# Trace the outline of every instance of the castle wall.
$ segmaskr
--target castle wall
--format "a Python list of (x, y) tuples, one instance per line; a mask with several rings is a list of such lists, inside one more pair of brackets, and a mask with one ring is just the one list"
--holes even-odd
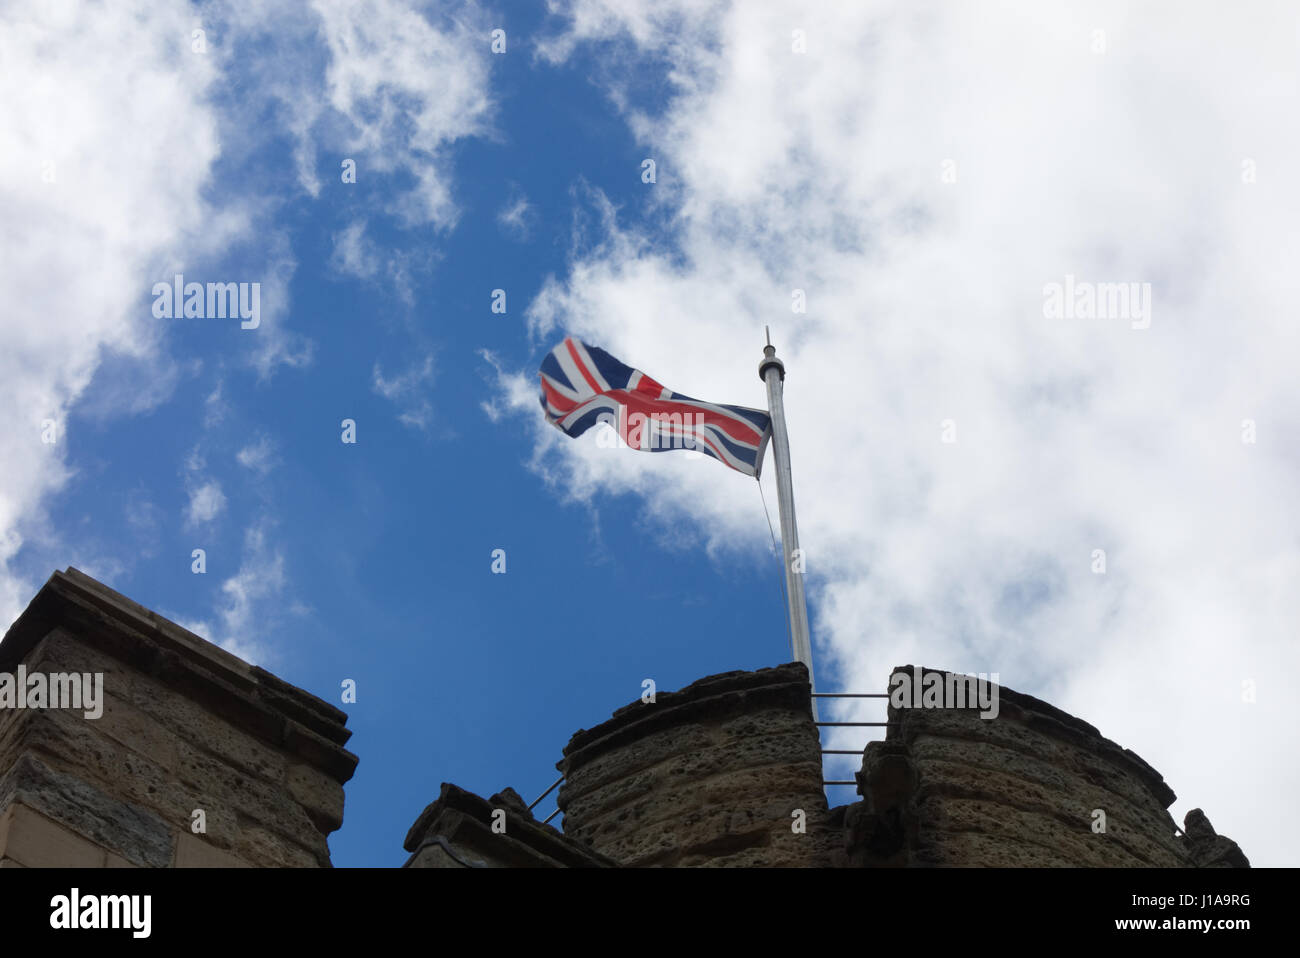
[(411, 855), (404, 868), (587, 868), (610, 867), (615, 864), (549, 826), (536, 820), (524, 801), (510, 787), (485, 799), (449, 783), (443, 783), (437, 800), (426, 807), (409, 830), (404, 846)]
[[(1187, 814), (1182, 835), (1167, 812), (1175, 794), (1150, 765), (1087, 723), (1028, 695), (1000, 686), (996, 718), (980, 717), (980, 707), (890, 707), (887, 738), (867, 745), (857, 778), (862, 801), (828, 811), (822, 785), (822, 760), (805, 668), (794, 662), (777, 668), (723, 673), (621, 708), (606, 723), (574, 734), (560, 760), (563, 833), (538, 821), (509, 788), (487, 799), (447, 784), (407, 834), (408, 867), (772, 867), (952, 866), (1249, 867), (1237, 843), (1217, 834), (1199, 808)], [(328, 835), (343, 823), (343, 786), (356, 769), (344, 713), (70, 569), (53, 575), (0, 643), (0, 867), (329, 867)], [(16, 706), (5, 678), (18, 674), (102, 676), (98, 715), (79, 708)]]
[(840, 843), (827, 829), (827, 806), (823, 790), (819, 737), (811, 715), (807, 672), (799, 663), (775, 668), (710, 676), (676, 692), (658, 693), (653, 704), (639, 701), (618, 710), (607, 723), (574, 734), (557, 766), (566, 777), (557, 801), (564, 813), (563, 834), (626, 866), (805, 866), (828, 863)]
[[(1176, 796), (1157, 771), (1132, 752), (1103, 737), (1095, 727), (1033, 697), (1000, 686), (998, 716), (984, 719), (977, 708), (896, 708), (890, 704), (887, 740), (868, 744), (858, 780), (863, 803), (845, 810), (851, 864), (882, 866), (970, 866), (1194, 867), (1210, 862), (1246, 864), (1235, 844), (1209, 832), (1200, 854), (1177, 831), (1167, 810)], [(894, 670), (911, 675), (912, 666)]]
[[(343, 788), (358, 760), (342, 747), (349, 736), (343, 712), (224, 651), (74, 570), (54, 575), (0, 643), (0, 673), (103, 673), (102, 716), (88, 718), (82, 709), (0, 707), (0, 866), (330, 866), (327, 835), (342, 824)], [(202, 811), (203, 830), (196, 832), (197, 811)]]

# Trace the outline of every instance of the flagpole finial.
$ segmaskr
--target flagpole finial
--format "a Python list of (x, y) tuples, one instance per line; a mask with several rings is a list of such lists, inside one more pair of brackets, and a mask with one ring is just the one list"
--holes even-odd
[(767, 345), (764, 348), (764, 358), (760, 361), (758, 373), (759, 371), (760, 380), (766, 381), (766, 372), (769, 367), (776, 367), (779, 373), (780, 379), (784, 380), (785, 371), (783, 362), (777, 357), (775, 347), (771, 344), (769, 333)]

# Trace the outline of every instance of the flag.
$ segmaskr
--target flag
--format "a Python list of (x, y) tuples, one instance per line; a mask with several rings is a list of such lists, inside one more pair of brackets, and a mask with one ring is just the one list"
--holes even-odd
[(630, 368), (601, 349), (569, 336), (546, 356), (540, 367), (541, 401), (547, 420), (571, 437), (577, 437), (599, 422), (609, 423), (628, 447), (648, 451), (688, 448), (702, 452), (747, 475), (758, 476), (771, 430), (771, 419), (765, 410), (704, 402), (673, 392), (638, 370)]

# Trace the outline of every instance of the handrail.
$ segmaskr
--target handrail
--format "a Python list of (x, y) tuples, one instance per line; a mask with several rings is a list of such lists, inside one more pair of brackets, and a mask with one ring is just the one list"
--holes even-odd
[[(553, 791), (564, 782), (564, 776), (561, 776), (527, 807), (530, 814), (534, 808)], [(560, 813), (561, 809), (558, 806), (547, 818), (543, 820), (542, 824), (549, 824), (554, 817)]]
[[(812, 698), (862, 698), (874, 699), (889, 698), (889, 693), (812, 692)], [(824, 722), (818, 721), (813, 723), (819, 727), (887, 727), (896, 723), (886, 722)], [(528, 806), (529, 813), (558, 787), (565, 781), (562, 775)], [(860, 755), (863, 750), (853, 749), (820, 749), (821, 755)], [(823, 786), (832, 785), (857, 785), (857, 781), (843, 780), (822, 780)], [(542, 823), (549, 824), (562, 810), (558, 807)]]
[[(889, 693), (812, 692), (812, 698), (886, 699), (890, 698)], [(889, 727), (897, 722), (829, 722), (815, 721), (814, 723), (818, 728), (861, 727)], [(861, 755), (865, 749), (865, 745), (862, 749), (820, 749), (821, 755)], [(860, 784), (855, 780), (831, 779), (822, 779), (822, 786), (856, 786)]]
[(548, 788), (535, 800), (528, 806), (528, 810), (531, 812), (536, 805), (538, 804), (557, 787), (564, 781), (564, 777), (562, 776)]

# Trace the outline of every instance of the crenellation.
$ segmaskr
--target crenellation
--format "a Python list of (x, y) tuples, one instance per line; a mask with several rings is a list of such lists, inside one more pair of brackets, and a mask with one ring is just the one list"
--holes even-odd
[[(28, 866), (50, 864), (68, 848), (95, 847), (97, 867), (330, 867), (327, 836), (343, 823), (343, 788), (358, 760), (343, 747), (350, 735), (343, 712), (261, 669), (256, 668), (73, 569), (54, 574), (0, 642), (0, 670), (89, 671), (104, 678), (103, 713), (96, 719), (63, 709), (4, 710), (0, 715), (0, 811), (10, 823), (0, 843), (0, 856)], [(76, 838), (56, 842), (53, 826)], [(47, 862), (37, 852), (49, 848)]]
[[(619, 708), (605, 722), (573, 734), (558, 763), (561, 829), (538, 820), (517, 793), (507, 788), (485, 799), (447, 782), (411, 826), (405, 840), (408, 868), (545, 867), (1250, 867), (1238, 844), (1216, 833), (1201, 809), (1189, 812), (1181, 835), (1168, 812), (1175, 793), (1153, 767), (1082, 719), (988, 679), (959, 703), (921, 694), (891, 698), (885, 739), (867, 744), (856, 779), (860, 801), (830, 809), (825, 798), (820, 734), (812, 715), (808, 672), (799, 662), (771, 668), (721, 673)], [(102, 678), (94, 714), (52, 702), (0, 708), (0, 867), (331, 867), (327, 837), (344, 823), (345, 787), (356, 767), (345, 713), (71, 569), (52, 576), (0, 642), (0, 671)], [(888, 684), (957, 690), (964, 680), (949, 673), (902, 665)]]

